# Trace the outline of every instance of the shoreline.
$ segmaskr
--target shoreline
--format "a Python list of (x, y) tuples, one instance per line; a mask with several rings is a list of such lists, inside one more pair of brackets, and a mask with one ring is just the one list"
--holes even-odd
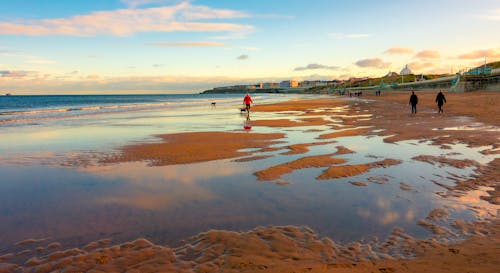
[[(207, 231), (185, 240), (184, 244), (175, 249), (156, 245), (143, 239), (113, 247), (109, 242), (95, 242), (86, 247), (49, 254), (43, 250), (44, 258), (28, 259), (24, 265), (7, 262), (15, 257), (0, 256), (0, 273), (25, 268), (44, 267), (54, 269), (68, 267), (107, 270), (129, 268), (123, 260), (127, 258), (152, 270), (167, 269), (174, 273), (189, 270), (200, 272), (281, 272), (293, 269), (300, 270), (310, 268), (309, 272), (369, 272), (374, 269), (383, 272), (413, 272), (431, 268), (437, 272), (456, 272), (465, 268), (479, 272), (493, 272), (500, 265), (494, 258), (500, 255), (499, 220), (494, 218), (488, 223), (457, 223), (470, 237), (462, 243), (449, 245), (431, 239), (422, 241), (412, 238), (399, 229), (383, 245), (395, 246), (402, 252), (414, 249), (416, 253), (408, 253), (410, 257), (416, 255), (415, 259), (402, 259), (397, 256), (385, 255), (361, 244), (339, 245), (326, 238), (319, 239), (311, 229), (296, 227), (279, 227), (257, 228), (246, 232), (224, 231)], [(255, 120), (253, 125), (265, 127), (305, 127), (324, 124), (338, 129), (340, 124), (314, 117), (328, 112), (327, 108), (349, 106), (342, 110), (342, 130), (324, 135), (319, 144), (332, 143), (339, 137), (365, 135), (381, 136), (388, 143), (410, 140), (424, 140), (445, 148), (456, 142), (472, 147), (486, 147), (481, 153), (496, 156), (500, 154), (498, 137), (499, 115), (494, 115), (495, 106), (489, 103), (500, 97), (498, 93), (446, 94), (445, 115), (437, 115), (433, 106), (434, 91), (416, 91), (421, 98), (418, 115), (413, 116), (407, 112), (408, 91), (400, 94), (384, 93), (381, 98), (370, 95), (361, 98), (373, 101), (328, 99), (279, 103), (252, 107), (254, 112), (302, 111), (298, 119)], [(115, 158), (100, 160), (105, 164), (115, 164), (124, 162), (147, 161), (153, 166), (165, 164), (186, 164), (226, 158), (242, 157), (252, 161), (257, 151), (272, 151), (272, 144), (284, 137), (280, 134), (262, 135), (244, 132), (215, 132), (211, 133), (192, 133), (159, 136), (165, 142), (152, 144), (144, 143), (120, 147), (121, 155)], [(447, 186), (445, 195), (453, 196), (455, 191), (469, 191), (482, 187), (492, 188), (484, 199), (492, 204), (500, 205), (500, 160), (497, 156), (489, 164), (478, 166), (476, 178), (465, 181), (459, 181), (453, 186)], [(344, 164), (333, 157), (322, 158), (303, 157), (289, 166), (269, 166), (279, 173), (293, 169)], [(217, 141), (217, 149), (225, 152), (214, 157), (206, 145), (195, 148), (183, 157), (187, 148), (198, 142), (200, 135)], [(423, 156), (421, 160), (436, 164), (455, 164), (460, 167), (471, 163), (463, 160), (459, 162)], [(300, 145), (290, 145), (289, 153), (300, 154), (319, 143), (311, 142)], [(478, 129), (459, 130), (465, 124), (469, 124), (479, 121), (496, 129), (489, 131), (478, 125)], [(422, 222), (422, 226), (434, 231), (438, 235), (442, 232), (430, 219)], [(26, 246), (43, 244), (35, 241), (19, 245)], [(338, 149), (339, 153), (350, 153), (345, 147)], [(483, 105), (484, 107), (469, 109), (470, 105)], [(77, 262), (74, 258), (77, 254), (83, 259)], [(377, 166), (364, 166), (360, 171)], [(457, 128), (452, 131), (438, 128)], [(274, 246), (268, 249), (264, 245)], [(244, 149), (259, 149), (250, 151)]]

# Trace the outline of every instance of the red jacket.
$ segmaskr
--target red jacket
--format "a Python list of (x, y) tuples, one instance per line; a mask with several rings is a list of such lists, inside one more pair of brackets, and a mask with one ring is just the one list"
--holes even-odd
[(245, 104), (249, 104), (253, 103), (253, 102), (250, 96), (248, 95), (246, 95), (243, 100), (243, 101)]

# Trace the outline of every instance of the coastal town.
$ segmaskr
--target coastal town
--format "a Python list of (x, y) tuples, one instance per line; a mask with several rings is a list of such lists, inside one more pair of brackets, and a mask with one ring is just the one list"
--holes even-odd
[(361, 77), (353, 77), (343, 80), (334, 79), (330, 80), (308, 80), (300, 81), (292, 79), (285, 80), (278, 82), (263, 82), (252, 84), (246, 84), (217, 87), (202, 93), (241, 93), (245, 92), (256, 93), (323, 93), (359, 91), (378, 91), (420, 89), (433, 89), (446, 88), (452, 91), (461, 91), (488, 90), (488, 88), (494, 88), (500, 84), (500, 62), (493, 62), (474, 68), (461, 71), (455, 74), (415, 74), (407, 64), (399, 73), (390, 71), (385, 75), (379, 78)]

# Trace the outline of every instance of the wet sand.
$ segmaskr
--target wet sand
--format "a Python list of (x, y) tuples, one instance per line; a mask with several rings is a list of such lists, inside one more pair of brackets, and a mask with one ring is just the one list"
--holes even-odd
[[(458, 115), (472, 117), (478, 121), (497, 126), (500, 126), (500, 117), (498, 107), (498, 92), (494, 91), (482, 91), (460, 93), (448, 92), (444, 89), (443, 92), (447, 101), (443, 107), (443, 115), (449, 117)], [(433, 91), (423, 90), (415, 92), (419, 99), (418, 108), (425, 107), (425, 112), (430, 111), (437, 112), (437, 106), (435, 99), (438, 91)], [(400, 103), (404, 105), (408, 105), (410, 92), (388, 92), (382, 93), (382, 96), (374, 96), (373, 94), (365, 95), (366, 98)]]
[(113, 156), (102, 159), (102, 163), (112, 163), (142, 161), (147, 161), (153, 166), (158, 166), (180, 164), (184, 164), (244, 156), (251, 154), (248, 152), (242, 152), (241, 149), (249, 149), (253, 148), (257, 150), (269, 147), (271, 144), (275, 144), (277, 139), (283, 138), (284, 134), (262, 134), (248, 133), (200, 132), (195, 132), (191, 133), (186, 133), (163, 135), (156, 136), (162, 141), (158, 143), (144, 143), (122, 147), (118, 155)]
[[(328, 238), (321, 238), (313, 231), (306, 227), (287, 226), (283, 227), (258, 227), (252, 230), (239, 232), (214, 230), (201, 233), (185, 240), (177, 247), (160, 246), (143, 239), (117, 245), (105, 240), (91, 243), (79, 249), (59, 250), (58, 244), (47, 245), (43, 238), (29, 239), (19, 243), (17, 252), (0, 256), (0, 272), (50, 272), (54, 270), (105, 272), (122, 271), (126, 268), (133, 272), (425, 272), (498, 272), (500, 251), (500, 222), (497, 218), (490, 221), (471, 223), (457, 220), (456, 224), (469, 239), (459, 243), (441, 242), (438, 237), (451, 231), (441, 228), (436, 222), (446, 216), (446, 212), (435, 210), (417, 223), (433, 232), (436, 236), (428, 240), (418, 240), (395, 228), (388, 240), (377, 244), (354, 242), (348, 245), (338, 244)], [(483, 153), (499, 155), (499, 112), (493, 103), (500, 99), (499, 92), (482, 92), (455, 94), (446, 93), (445, 114), (437, 114), (434, 105), (435, 92), (419, 92), (419, 114), (409, 114), (408, 103), (409, 93), (400, 92), (391, 94), (385, 93), (380, 97), (366, 96), (370, 101), (358, 100), (330, 99), (295, 101), (272, 105), (253, 106), (252, 111), (299, 113), (305, 117), (328, 113), (333, 107), (344, 107), (334, 110), (345, 115), (341, 125), (356, 128), (322, 134), (321, 139), (331, 142), (340, 137), (362, 135), (381, 135), (387, 143), (415, 139), (444, 147), (453, 143), (460, 143), (472, 147), (488, 147)], [(102, 158), (100, 163), (107, 164), (134, 161), (147, 161), (151, 165), (185, 164), (227, 158), (245, 157), (249, 160), (260, 159), (254, 153), (268, 149), (282, 139), (284, 134), (258, 134), (246, 132), (203, 132), (159, 136), (158, 143), (142, 143), (121, 147), (115, 156)], [(327, 169), (318, 179), (349, 176), (373, 169), (400, 163), (396, 160), (387, 158), (366, 164), (347, 164), (338, 154), (354, 152), (338, 146), (338, 152), (316, 157), (304, 157), (288, 163), (269, 167), (255, 174), (259, 180), (277, 179), (286, 173), (298, 169), (322, 166)], [(491, 187), (484, 199), (493, 204), (499, 204), (500, 176), (499, 158), (484, 166), (469, 160), (458, 161), (422, 154), (416, 159), (433, 164), (447, 164), (461, 167), (478, 166), (475, 178), (458, 182), (453, 186), (447, 186), (444, 196), (476, 189), (481, 186)], [(255, 120), (253, 126), (278, 127), (307, 126), (307, 123), (330, 126), (337, 129), (338, 125), (330, 121), (311, 117), (303, 122), (284, 118), (277, 121)], [(299, 154), (318, 142), (288, 146), (289, 153)], [(367, 186), (364, 182), (352, 181), (353, 186)], [(402, 182), (401, 187), (412, 189)], [(221, 153), (213, 153), (214, 148)]]
[[(185, 240), (182, 245), (175, 248), (157, 245), (145, 239), (139, 239), (113, 246), (111, 240), (100, 240), (79, 248), (59, 250), (60, 245), (55, 244), (44, 246), (40, 242), (22, 245), (27, 248), (23, 251), (0, 256), (0, 272), (53, 272), (58, 269), (64, 272), (139, 272), (263, 272), (271, 273), (286, 272), (356, 272), (498, 272), (500, 249), (500, 222), (482, 223), (483, 232), (473, 236), (463, 243), (449, 245), (433, 240), (425, 241), (417, 240), (395, 228), (390, 239), (376, 247), (360, 243), (345, 245), (338, 244), (328, 238), (319, 238), (313, 231), (306, 227), (287, 226), (281, 227), (260, 227), (244, 232), (219, 231), (215, 230), (204, 232)], [(390, 254), (393, 247), (417, 254), (415, 259), (397, 259), (396, 255)], [(22, 264), (8, 262), (22, 256), (28, 256), (36, 254)]]

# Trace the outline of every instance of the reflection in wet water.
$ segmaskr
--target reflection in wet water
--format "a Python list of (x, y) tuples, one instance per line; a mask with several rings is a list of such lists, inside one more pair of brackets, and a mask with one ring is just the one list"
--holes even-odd
[(489, 126), (480, 123), (480, 124), (471, 125), (467, 125), (455, 127), (438, 128), (434, 130), (462, 131), (483, 131), (500, 132), (500, 128), (499, 128), (495, 126), (487, 125)]
[[(475, 202), (476, 197), (449, 200), (439, 197), (436, 192), (444, 189), (432, 182), (438, 180), (444, 184), (453, 184), (455, 177), (469, 178), (474, 168), (441, 167), (410, 159), (419, 154), (439, 155), (449, 151), (440, 150), (437, 146), (421, 144), (417, 150), (412, 142), (393, 144), (384, 143), (381, 138), (356, 136), (337, 139), (337, 143), (311, 146), (307, 156), (336, 152), (337, 146), (342, 145), (356, 152), (338, 156), (347, 160), (348, 164), (358, 164), (376, 161), (380, 158), (393, 158), (403, 160), (402, 164), (385, 168), (371, 170), (364, 174), (340, 179), (319, 181), (315, 179), (325, 168), (307, 168), (285, 175), (280, 179), (288, 183), (258, 182), (252, 174), (263, 168), (303, 157), (306, 155), (285, 155), (282, 150), (274, 153), (273, 157), (247, 162), (224, 160), (193, 164), (158, 167), (148, 167), (146, 163), (125, 163), (116, 165), (83, 167), (79, 169), (62, 169), (58, 167), (2, 165), (0, 171), (7, 179), (2, 181), (0, 193), (0, 241), (11, 243), (27, 238), (56, 238), (60, 241), (78, 244), (105, 237), (123, 240), (139, 237), (145, 237), (159, 243), (173, 243), (188, 236), (211, 229), (228, 229), (233, 230), (250, 229), (260, 225), (307, 225), (322, 235), (330, 237), (337, 241), (348, 241), (378, 237), (386, 237), (395, 226), (403, 227), (408, 233), (421, 237), (429, 235), (427, 230), (415, 224), (426, 216), (433, 208), (447, 206), (453, 209), (453, 216), (472, 221), (476, 215), (467, 204)], [(474, 150), (464, 148), (458, 157), (471, 156), (488, 158)], [(357, 187), (349, 182), (365, 182), (366, 187)], [(289, 140), (295, 140), (291, 131)]]

